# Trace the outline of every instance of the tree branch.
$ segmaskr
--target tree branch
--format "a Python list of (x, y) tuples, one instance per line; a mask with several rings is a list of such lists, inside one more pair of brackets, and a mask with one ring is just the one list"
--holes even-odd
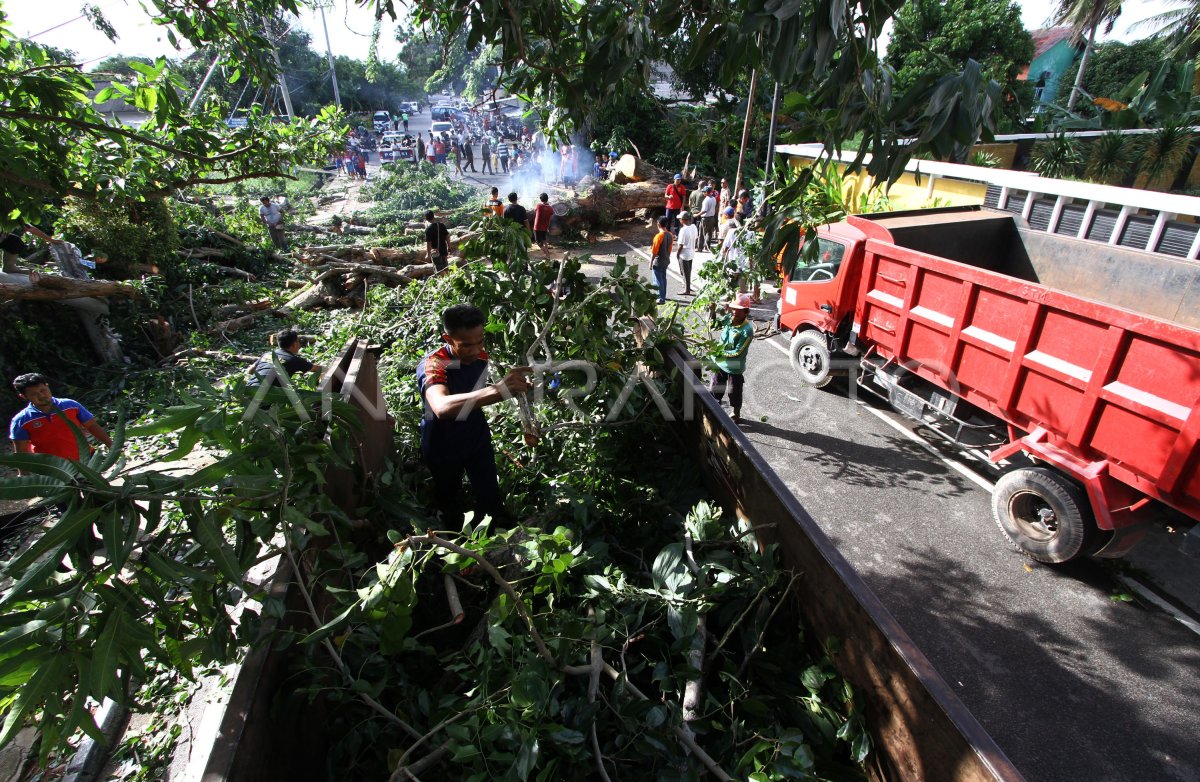
[(175, 155), (199, 162), (209, 163), (234, 158), (253, 150), (254, 146), (248, 145), (219, 155), (209, 156), (187, 151), (152, 139), (144, 135), (116, 126), (93, 123), (73, 118), (23, 111), (10, 111), (0, 110), (0, 118), (35, 120), (52, 124), (61, 124), (83, 130), (109, 135), (121, 136)]
[(559, 669), (560, 665), (548, 647), (538, 631), (528, 608), (521, 597), (493, 564), (480, 554), (440, 537), (432, 531), (428, 531), (425, 535), (407, 537), (409, 542), (427, 542), (474, 560), (497, 584), (512, 600), (521, 616), (529, 628), (530, 634), (541, 657), (555, 669)]

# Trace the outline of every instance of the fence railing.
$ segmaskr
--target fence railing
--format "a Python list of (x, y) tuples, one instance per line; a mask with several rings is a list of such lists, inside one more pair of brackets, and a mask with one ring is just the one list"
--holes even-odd
[[(1075, 237), (1087, 241), (1131, 248), (1193, 260), (1200, 258), (1200, 197), (1040, 177), (1037, 173), (913, 159), (906, 167), (906, 172), (927, 178), (929, 193), (933, 193), (938, 178), (983, 184), (987, 187), (982, 204), (1021, 215), (1036, 230)], [(821, 144), (777, 145), (776, 152), (785, 156), (814, 159), (821, 157), (846, 164), (854, 159), (854, 154), (826, 155)]]

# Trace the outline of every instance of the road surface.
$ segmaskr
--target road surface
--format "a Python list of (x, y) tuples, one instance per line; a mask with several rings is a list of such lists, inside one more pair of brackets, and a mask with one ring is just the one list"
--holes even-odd
[[(1200, 637), (1167, 614), (1146, 603), (1112, 599), (1126, 590), (1096, 561), (1053, 567), (1038, 564), (1010, 549), (991, 518), (989, 487), (994, 477), (985, 466), (916, 436), (906, 421), (872, 399), (856, 399), (848, 384), (836, 383), (827, 390), (805, 389), (796, 381), (787, 359), (787, 340), (779, 335), (753, 343), (749, 356), (742, 428), (758, 449), (1030, 782), (1098, 782), (1122, 780), (1200, 782), (1200, 745), (1195, 736), (1200, 707)], [(645, 257), (649, 231), (625, 248), (649, 278)], [(773, 299), (751, 313), (761, 328), (774, 312)], [(669, 277), (669, 299), (682, 300), (680, 278)]]

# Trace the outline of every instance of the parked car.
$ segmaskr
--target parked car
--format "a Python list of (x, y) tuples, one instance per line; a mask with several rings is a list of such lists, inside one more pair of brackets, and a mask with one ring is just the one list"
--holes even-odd
[(434, 121), (449, 121), (454, 115), (455, 109), (450, 105), (440, 104), (431, 108), (431, 119)]
[(406, 112), (410, 114), (416, 114), (420, 112), (420, 103), (413, 101), (400, 102), (399, 109), (402, 112)]
[(434, 121), (431, 126), (431, 133), (437, 135), (444, 133), (453, 133), (453, 124), (448, 121)]
[(392, 123), (390, 113), (384, 110), (379, 110), (373, 113), (372, 123), (376, 133), (381, 133), (391, 129)]

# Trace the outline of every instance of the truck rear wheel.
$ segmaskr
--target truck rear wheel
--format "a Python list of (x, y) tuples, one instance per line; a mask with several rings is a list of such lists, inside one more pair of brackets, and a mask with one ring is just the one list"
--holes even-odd
[(1088, 500), (1082, 488), (1068, 477), (1052, 469), (1037, 467), (1017, 469), (1004, 475), (997, 483), (992, 494), (992, 508), (995, 521), (1010, 542), (1030, 558), (1047, 563), (1064, 563), (1092, 552), (1098, 532)]
[(791, 364), (804, 384), (816, 388), (820, 388), (828, 384), (832, 378), (831, 357), (827, 341), (822, 333), (810, 329), (793, 334), (790, 346), (790, 356)]

